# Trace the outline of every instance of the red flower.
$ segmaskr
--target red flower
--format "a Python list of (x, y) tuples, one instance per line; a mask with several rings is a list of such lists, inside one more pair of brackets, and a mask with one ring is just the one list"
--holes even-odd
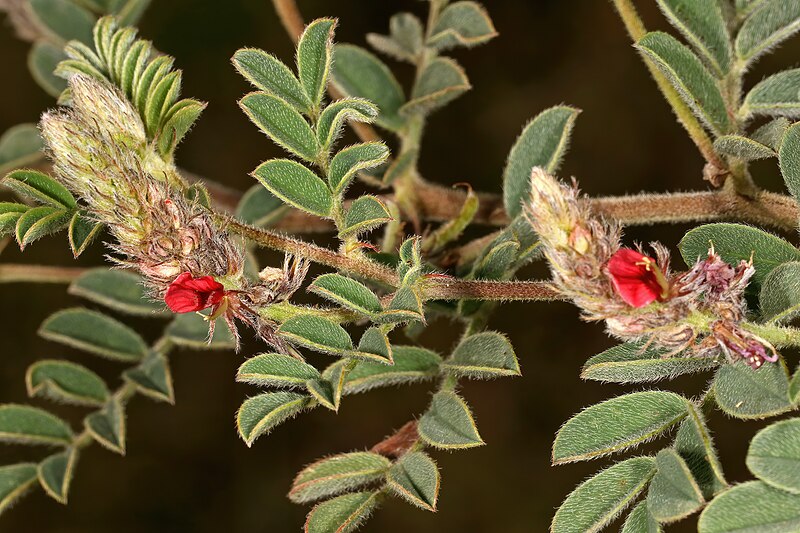
[(628, 248), (621, 248), (611, 258), (608, 263), (608, 271), (615, 289), (624, 301), (630, 305), (637, 308), (643, 307), (658, 299), (665, 299), (669, 292), (669, 284), (654, 259)]
[(211, 276), (206, 276), (195, 278), (188, 272), (183, 272), (171, 283), (165, 294), (165, 301), (170, 310), (177, 313), (185, 313), (199, 311), (213, 306), (217, 306), (225, 295), (224, 287)]

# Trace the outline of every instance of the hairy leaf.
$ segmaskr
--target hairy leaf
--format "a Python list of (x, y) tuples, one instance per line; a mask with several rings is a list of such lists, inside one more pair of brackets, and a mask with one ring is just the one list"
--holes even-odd
[(333, 102), (324, 108), (317, 122), (316, 128), (319, 141), (324, 150), (329, 150), (341, 134), (345, 121), (350, 120), (365, 123), (372, 123), (379, 114), (378, 108), (371, 102), (362, 98), (344, 98)]
[(30, 463), (21, 463), (19, 464), (4, 466), (0, 467), (0, 515), (9, 508), (34, 485), (37, 480), (37, 465)]
[(248, 224), (263, 227), (268, 226), (276, 222), (286, 214), (289, 208), (281, 199), (273, 195), (270, 191), (260, 184), (256, 184), (247, 191), (242, 197), (236, 209), (236, 217), (240, 220)]
[(236, 377), (237, 381), (265, 386), (284, 387), (294, 388), (299, 387), (304, 387), (307, 381), (320, 378), (320, 374), (314, 367), (292, 356), (276, 353), (266, 353), (257, 355), (247, 360), (240, 366)]
[(174, 405), (174, 392), (171, 374), (168, 362), (165, 356), (161, 354), (154, 353), (149, 356), (136, 367), (125, 371), (123, 374), (124, 379), (135, 384), (137, 388), (137, 391), (158, 401), (164, 401)]
[(0, 236), (10, 233), (14, 231), (20, 217), (30, 209), (27, 205), (10, 202), (0, 202)]
[(568, 145), (573, 125), (580, 111), (575, 108), (567, 106), (556, 106), (543, 111), (527, 124), (511, 149), (503, 176), (503, 191), (504, 205), (510, 217), (514, 218), (522, 212), (522, 202), (526, 201), (530, 193), (530, 180), (532, 168), (538, 166), (553, 174), (558, 168)]
[(59, 209), (74, 209), (78, 206), (76, 200), (66, 188), (51, 177), (38, 171), (26, 169), (12, 171), (2, 180), (2, 184), (20, 195)]
[(26, 384), (29, 396), (41, 396), (79, 405), (99, 406), (104, 404), (109, 396), (109, 391), (104, 381), (94, 372), (81, 365), (67, 361), (59, 360), (41, 360), (31, 365), (26, 372)]
[(550, 529), (552, 533), (583, 533), (596, 532), (602, 529), (632, 503), (639, 494), (644, 490), (656, 471), (655, 460), (650, 457), (635, 457), (615, 464), (582, 483), (569, 495), (556, 512)]
[(348, 308), (368, 316), (378, 313), (383, 309), (378, 297), (368, 288), (363, 284), (357, 281), (339, 274), (330, 273), (318, 276), (310, 286), (308, 290)]
[(75, 258), (79, 257), (94, 240), (103, 228), (103, 223), (94, 221), (85, 216), (82, 212), (76, 210), (70, 221), (68, 229), (68, 237), (71, 249)]
[(301, 164), (287, 159), (274, 159), (261, 164), (251, 175), (257, 179), (273, 194), (292, 206), (322, 217), (329, 216), (332, 208), (333, 196), (325, 183), (318, 176)]
[(389, 157), (389, 149), (381, 142), (368, 142), (347, 147), (337, 153), (333, 158), (330, 164), (330, 169), (328, 177), (329, 184), (336, 194), (341, 194), (347, 188), (358, 172), (379, 166)]
[(587, 360), (581, 372), (581, 378), (599, 381), (617, 383), (627, 383), (650, 382), (666, 379), (673, 379), (680, 375), (710, 370), (718, 364), (716, 360), (709, 357), (674, 356), (664, 357), (670, 350), (656, 348), (641, 342), (628, 342), (611, 348)]
[(692, 472), (681, 456), (673, 449), (666, 449), (659, 452), (656, 458), (657, 471), (651, 482), (646, 500), (648, 508), (653, 517), (662, 523), (668, 523), (680, 520), (699, 510), (705, 502), (699, 486), (692, 476)]
[(662, 533), (663, 530), (658, 522), (652, 515), (648, 509), (646, 501), (643, 501), (635, 506), (626, 519), (620, 533)]
[(30, 74), (36, 83), (50, 96), (57, 97), (67, 88), (67, 82), (59, 78), (55, 73), (60, 62), (66, 59), (63, 49), (46, 40), (38, 40), (31, 48), (28, 54), (27, 63)]
[(793, 69), (777, 73), (768, 77), (753, 87), (748, 93), (745, 98), (741, 112), (745, 116), (760, 115), (796, 117), (800, 116), (800, 97), (798, 93), (800, 89), (800, 69)]
[(767, 363), (758, 370), (754, 370), (743, 362), (725, 365), (718, 371), (713, 383), (713, 387), (716, 403), (726, 413), (737, 418), (748, 419), (759, 419), (777, 415), (793, 408), (789, 395), (789, 383), (787, 371), (782, 362), (777, 363)]
[(166, 316), (164, 305), (152, 301), (146, 294), (141, 277), (129, 271), (111, 269), (99, 267), (87, 271), (73, 281), (68, 290), (70, 294), (79, 296), (119, 312), (142, 316)]
[(388, 365), (378, 362), (360, 361), (347, 376), (343, 391), (348, 394), (364, 392), (379, 387), (396, 385), (432, 379), (439, 374), (440, 356), (434, 352), (423, 348), (412, 346), (392, 346), (394, 365)]
[(18, 244), (23, 249), (29, 244), (40, 238), (59, 231), (68, 226), (72, 213), (64, 209), (48, 206), (38, 206), (30, 209), (20, 216), (17, 220), (15, 231)]
[(645, 391), (623, 395), (588, 407), (565, 423), (558, 432), (553, 447), (552, 461), (554, 465), (590, 459), (636, 446), (658, 436), (678, 423), (687, 416), (687, 400), (681, 396), (670, 392), (660, 391)]
[(400, 113), (404, 115), (426, 115), (437, 109), (441, 108), (467, 91), (472, 87), (462, 67), (456, 62), (449, 58), (439, 57), (428, 63), (415, 84), (408, 102), (399, 109)]
[(420, 419), (418, 429), (420, 437), (431, 446), (441, 449), (459, 449), (484, 445), (484, 441), (480, 436), (469, 408), (463, 399), (454, 392), (440, 391), (434, 395), (430, 406)]
[(436, 464), (426, 453), (419, 451), (415, 451), (404, 454), (389, 470), (386, 476), (389, 488), (395, 493), (412, 504), (430, 511), (435, 511), (438, 498), (440, 483), (440, 474)]
[(300, 315), (288, 319), (278, 328), (278, 333), (288, 340), (311, 349), (325, 353), (339, 354), (353, 349), (352, 341), (348, 333), (338, 324), (326, 318), (310, 315)]
[(698, 533), (724, 533), (743, 532), (764, 533), (797, 531), (800, 527), (800, 496), (774, 488), (760, 481), (751, 481), (733, 487), (712, 500), (700, 516), (698, 527)]
[(334, 19), (323, 18), (312, 21), (305, 29), (298, 42), (297, 53), (297, 62), (299, 78), (307, 96), (315, 109), (319, 106), (326, 88), (331, 65), (333, 50), (333, 36), (336, 23)]
[(84, 423), (87, 430), (98, 443), (110, 450), (121, 455), (125, 455), (126, 437), (126, 426), (124, 408), (117, 398), (112, 398), (103, 409), (91, 414), (85, 418)]
[(776, 267), (766, 278), (762, 286), (759, 299), (762, 317), (771, 323), (783, 323), (791, 321), (800, 313), (800, 262), (789, 262)]
[(316, 136), (308, 123), (300, 113), (283, 100), (273, 95), (261, 92), (255, 92), (247, 95), (240, 100), (239, 105), (252, 121), (277, 144), (291, 153), (309, 162), (314, 162), (317, 158), (320, 148)]
[(751, 62), (770, 49), (789, 37), (800, 29), (800, 0), (767, 0), (751, 15), (745, 20), (740, 29), (735, 42), (735, 51), (740, 58)]
[(0, 441), (28, 444), (63, 445), (70, 445), (74, 434), (68, 424), (61, 419), (46, 411), (32, 406), (12, 404), (2, 404), (0, 408)]
[(319, 460), (304, 468), (296, 477), (289, 493), (289, 499), (296, 503), (306, 503), (333, 496), (355, 489), (382, 478), (392, 465), (390, 461), (385, 457), (373, 452), (352, 452), (332, 456)]
[(772, 158), (777, 156), (777, 152), (772, 148), (752, 139), (739, 135), (725, 135), (716, 139), (714, 143), (714, 149), (717, 153), (749, 161)]
[(165, 335), (176, 345), (196, 349), (229, 350), (233, 350), (236, 345), (233, 335), (224, 321), (217, 321), (213, 337), (209, 340), (208, 322), (201, 316), (195, 313), (177, 314), (165, 331)]
[(442, 366), (454, 375), (479, 378), (488, 378), (502, 376), (520, 376), (520, 371), (518, 359), (510, 342), (503, 334), (488, 331), (475, 334), (463, 339), (453, 352), (451, 356)]
[(763, 429), (756, 434), (751, 441), (747, 456), (747, 466), (754, 475), (763, 481), (777, 488), (800, 495), (800, 418), (794, 418), (775, 423)]
[(677, 432), (673, 446), (687, 464), (694, 478), (699, 485), (705, 498), (710, 499), (728, 486), (721, 467), (713, 441), (702, 413), (697, 406), (689, 404), (689, 415), (680, 426)]
[(782, 175), (789, 191), (795, 198), (800, 203), (800, 123), (796, 123), (787, 129), (783, 138), (779, 151), (779, 162)]
[(87, 44), (92, 42), (92, 32), (96, 19), (89, 11), (69, 1), (61, 0), (29, 0), (30, 10), (36, 22), (46, 32), (56, 38), (66, 41), (75, 39)]
[(371, 513), (379, 503), (378, 492), (357, 492), (339, 496), (316, 505), (308, 515), (304, 529), (305, 533), (349, 533), (355, 530)]
[(392, 216), (386, 206), (379, 198), (367, 195), (357, 198), (350, 206), (345, 215), (345, 226), (339, 234), (343, 237), (354, 234), (359, 234), (371, 230), (392, 220)]
[(233, 56), (232, 61), (235, 67), (249, 82), (262, 91), (273, 94), (287, 102), (303, 113), (308, 113), (311, 107), (311, 103), (299, 81), (289, 68), (282, 61), (262, 50), (251, 48), (244, 48), (237, 51)]
[(663, 73), (685, 101), (702, 121), (718, 135), (729, 133), (731, 126), (724, 100), (714, 78), (690, 49), (668, 34), (661, 32), (650, 32), (637, 42), (636, 47)]
[(37, 474), (41, 485), (47, 494), (60, 503), (67, 504), (68, 494), (78, 456), (78, 452), (75, 448), (71, 448), (65, 451), (46, 458), (38, 465)]
[(384, 35), (372, 33), (367, 34), (366, 40), (373, 48), (398, 60), (414, 63), (423, 48), (424, 30), (421, 21), (412, 13), (403, 12), (394, 14), (390, 19), (390, 35)]
[(111, 317), (101, 313), (82, 308), (71, 308), (55, 312), (43, 322), (39, 330), (39, 334), (46, 339), (54, 341), (104, 357), (125, 362), (136, 362), (147, 355), (148, 349), (146, 344), (139, 334), (126, 325)]
[(0, 174), (4, 174), (11, 169), (22, 167), (36, 162), (42, 159), (43, 142), (39, 134), (38, 128), (33, 124), (24, 123), (13, 126), (4, 132), (0, 138)]
[(461, 46), (470, 47), (486, 43), (497, 35), (495, 28), (488, 14), (482, 5), (473, 1), (458, 1), (448, 6), (440, 13), (435, 25), (432, 30), (427, 44), (441, 51)]
[(363, 333), (358, 345), (358, 352), (361, 358), (366, 358), (377, 361), (384, 364), (393, 365), (393, 357), (392, 348), (386, 334), (377, 325), (369, 328)]
[(260, 394), (244, 401), (237, 413), (237, 427), (240, 435), (249, 448), (259, 436), (269, 433), (274, 427), (286, 420), (295, 416), (304, 409), (311, 406), (312, 398), (307, 395), (284, 391)]
[(727, 73), (730, 67), (732, 51), (730, 42), (730, 38), (720, 5), (714, 0), (658, 0), (659, 5), (672, 24), (685, 36), (698, 51), (714, 68), (719, 77)]

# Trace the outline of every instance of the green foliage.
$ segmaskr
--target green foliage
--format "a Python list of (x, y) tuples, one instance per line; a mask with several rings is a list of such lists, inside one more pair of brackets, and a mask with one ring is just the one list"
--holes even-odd
[(800, 3), (796, 0), (767, 0), (751, 15), (745, 20), (740, 29), (735, 42), (735, 49), (739, 58), (748, 62), (752, 62), (770, 49), (789, 37), (800, 29)]
[(123, 376), (126, 381), (135, 385), (137, 391), (155, 400), (174, 404), (174, 393), (172, 379), (167, 359), (163, 354), (157, 353), (151, 353), (148, 357), (143, 360), (139, 365), (124, 372)]
[(353, 349), (352, 341), (348, 333), (341, 326), (330, 320), (319, 316), (307, 315), (300, 315), (286, 320), (280, 327), (278, 331), (283, 337), (295, 343), (320, 352), (340, 355)]
[(689, 415), (681, 424), (676, 434), (673, 446), (689, 467), (705, 498), (709, 499), (728, 486), (723, 473), (712, 438), (707, 427), (704, 417), (697, 407), (689, 404)]
[(374, 316), (382, 311), (382, 306), (378, 297), (362, 283), (338, 274), (325, 274), (316, 278), (310, 286), (309, 290), (323, 297), (362, 314), (366, 316)]
[(558, 464), (591, 459), (614, 452), (622, 451), (640, 444), (656, 437), (673, 427), (688, 415), (687, 399), (671, 392), (659, 391), (643, 391), (620, 396), (588, 407), (565, 423), (558, 432), (553, 447), (552, 464)]
[(740, 362), (735, 364), (724, 365), (718, 371), (713, 383), (713, 387), (716, 403), (726, 413), (737, 418), (746, 419), (758, 419), (776, 415), (792, 409), (792, 403), (789, 397), (789, 383), (788, 372), (783, 363), (769, 364), (755, 371), (744, 363)]
[(680, 520), (700, 509), (705, 502), (699, 486), (693, 477), (692, 473), (684, 459), (674, 449), (665, 449), (658, 453), (656, 460), (657, 471), (651, 482), (646, 500), (648, 509), (654, 518), (661, 523), (668, 523)]
[(369, 142), (350, 146), (340, 151), (332, 158), (328, 180), (335, 193), (340, 193), (344, 191), (358, 172), (378, 166), (384, 162), (389, 157), (389, 149), (382, 143)]
[(415, 63), (423, 48), (424, 32), (423, 26), (418, 17), (410, 13), (402, 12), (391, 16), (389, 25), (390, 35), (384, 35), (373, 33), (367, 34), (366, 38), (369, 44), (377, 50), (398, 60)]
[(379, 492), (357, 492), (340, 496), (318, 504), (309, 514), (304, 528), (305, 533), (348, 533), (354, 531), (371, 513), (377, 506), (379, 502)]
[(312, 105), (312, 110), (317, 109), (321, 102), (327, 83), (332, 60), (333, 34), (336, 23), (333, 19), (317, 19), (308, 25), (298, 42), (297, 53), (297, 62), (299, 78), (304, 90)]
[(710, 370), (719, 364), (712, 358), (701, 356), (688, 356), (672, 355), (665, 357), (669, 350), (656, 348), (648, 346), (644, 343), (630, 342), (610, 348), (586, 361), (580, 376), (584, 379), (616, 383), (627, 383), (650, 382), (665, 379), (672, 379), (680, 375)]
[(4, 174), (10, 170), (34, 163), (42, 159), (42, 153), (43, 143), (36, 126), (32, 124), (19, 124), (8, 129), (0, 137), (0, 174)]
[(512, 345), (504, 335), (494, 332), (482, 332), (467, 337), (462, 340), (442, 366), (446, 370), (453, 375), (483, 379), (502, 376), (520, 376), (520, 370), (518, 361)]
[(320, 147), (314, 132), (301, 114), (283, 100), (270, 94), (261, 92), (255, 92), (247, 95), (240, 100), (240, 106), (255, 125), (266, 134), (274, 142), (291, 153), (307, 161), (312, 162), (316, 161), (320, 151)]
[(440, 51), (458, 47), (470, 47), (486, 43), (497, 35), (496, 31), (489, 15), (481, 4), (471, 1), (460, 1), (449, 5), (441, 12), (436, 23), (432, 29), (427, 44)]
[(789, 191), (796, 199), (800, 198), (800, 124), (794, 124), (787, 129), (784, 135), (779, 151), (779, 162), (782, 175)]
[(375, 120), (379, 113), (378, 108), (369, 101), (362, 98), (344, 98), (333, 102), (322, 111), (317, 122), (317, 138), (324, 150), (329, 150), (341, 135), (344, 123), (348, 120), (354, 120), (364, 123), (369, 123)]
[(732, 52), (730, 38), (720, 5), (714, 0), (658, 0), (659, 6), (671, 22), (691, 43), (697, 50), (713, 67), (718, 76), (724, 75), (730, 68)]
[(237, 428), (242, 439), (250, 447), (259, 436), (269, 433), (273, 428), (282, 422), (296, 415), (303, 410), (311, 406), (312, 398), (306, 395), (290, 392), (268, 392), (245, 400), (237, 413)]
[(366, 361), (359, 361), (347, 376), (344, 386), (344, 392), (348, 394), (364, 392), (374, 388), (430, 380), (439, 374), (441, 357), (434, 352), (420, 347), (392, 345), (394, 365), (388, 365), (381, 363)]
[(76, 211), (70, 221), (68, 229), (68, 236), (70, 247), (75, 258), (79, 257), (94, 240), (103, 228), (104, 224), (93, 221), (83, 213)]
[(37, 474), (40, 484), (48, 495), (60, 503), (66, 504), (69, 490), (78, 456), (77, 449), (71, 448), (63, 452), (55, 454), (45, 459), (38, 465)]
[(29, 207), (23, 204), (8, 202), (0, 202), (0, 235), (9, 234), (13, 232), (21, 216), (28, 211)]
[(289, 494), (289, 498), (296, 503), (306, 503), (335, 496), (361, 487), (382, 478), (389, 470), (391, 463), (387, 458), (372, 452), (353, 452), (328, 457), (311, 464), (302, 470), (295, 479)]
[(798, 86), (800, 82), (800, 69), (792, 69), (775, 74), (766, 78), (752, 88), (745, 97), (741, 113), (747, 115), (786, 116), (791, 117), (800, 115), (800, 98), (798, 94)]
[(77, 202), (70, 192), (62, 185), (47, 175), (35, 170), (24, 169), (11, 172), (1, 181), (3, 185), (23, 197), (29, 198), (48, 206), (58, 209), (68, 210), (77, 208)]
[(290, 388), (305, 387), (307, 381), (320, 378), (320, 374), (314, 367), (294, 357), (278, 353), (270, 353), (257, 355), (247, 360), (240, 366), (236, 376), (237, 381), (258, 385)]
[(53, 37), (63, 41), (78, 40), (87, 44), (92, 41), (92, 30), (96, 21), (95, 17), (87, 10), (70, 1), (60, 0), (29, 0), (30, 10), (36, 23), (45, 31), (51, 33)]
[(351, 235), (356, 235), (367, 232), (393, 220), (391, 214), (386, 206), (379, 198), (372, 196), (362, 196), (354, 200), (346, 212), (344, 226), (340, 231), (340, 236), (344, 238)]
[(800, 260), (800, 251), (785, 240), (759, 229), (741, 224), (717, 223), (701, 226), (689, 231), (680, 242), (679, 247), (682, 256), (687, 265), (692, 265), (699, 259), (705, 259), (711, 245), (727, 264), (737, 265), (741, 261), (748, 261), (752, 258), (756, 271), (750, 284), (755, 288), (760, 287), (766, 277), (775, 267), (786, 262)]
[(720, 154), (749, 161), (772, 158), (778, 156), (774, 149), (755, 140), (739, 135), (725, 135), (718, 138), (714, 143), (714, 150)]
[(18, 464), (0, 467), (0, 514), (10, 507), (36, 483), (37, 479), (37, 465), (28, 463), (22, 463)]
[(440, 475), (436, 463), (424, 452), (415, 451), (403, 455), (389, 470), (386, 475), (388, 487), (396, 494), (414, 505), (430, 511), (435, 511), (437, 503), (440, 484)]
[(108, 449), (121, 455), (125, 455), (126, 427), (124, 408), (117, 398), (113, 398), (105, 405), (103, 409), (95, 412), (87, 416), (84, 422), (86, 429), (97, 442)]
[(146, 343), (134, 330), (113, 318), (102, 313), (82, 308), (71, 308), (56, 312), (44, 321), (39, 330), (39, 334), (46, 339), (54, 341), (104, 357), (115, 360), (126, 362), (133, 362), (138, 361), (146, 356), (148, 349)]
[(635, 457), (613, 465), (580, 484), (566, 499), (557, 511), (550, 528), (552, 533), (583, 533), (599, 531), (617, 516), (640, 495), (656, 472), (655, 460), (650, 457)]
[(213, 337), (209, 339), (208, 323), (204, 317), (193, 313), (177, 314), (165, 331), (166, 336), (174, 345), (195, 349), (230, 350), (234, 349), (236, 344), (231, 332), (226, 323), (217, 323)]
[(663, 531), (660, 525), (650, 513), (646, 502), (641, 502), (635, 506), (626, 519), (620, 533), (660, 533)]
[(68, 403), (92, 406), (102, 406), (109, 397), (109, 391), (104, 381), (92, 371), (83, 366), (68, 361), (52, 360), (40, 360), (29, 367), (25, 377), (29, 396), (41, 396)]
[(325, 182), (310, 170), (304, 166), (294, 161), (286, 159), (275, 159), (261, 164), (251, 175), (257, 179), (273, 194), (292, 206), (322, 217), (326, 217), (330, 215), (333, 203), (333, 196)]
[(302, 113), (308, 114), (311, 109), (311, 102), (296, 76), (285, 64), (275, 57), (262, 50), (249, 48), (245, 48), (237, 51), (234, 55), (232, 61), (237, 70), (252, 84), (261, 91), (272, 94), (293, 106)]
[(2, 404), (0, 408), (0, 441), (28, 444), (61, 445), (69, 445), (73, 437), (73, 432), (66, 422), (48, 412), (38, 408), (30, 406), (13, 404)]
[(248, 224), (256, 226), (268, 226), (278, 221), (287, 213), (289, 206), (285, 205), (281, 199), (275, 196), (260, 184), (256, 184), (247, 191), (242, 197), (237, 206), (235, 215), (237, 219)]
[(747, 466), (754, 475), (766, 483), (780, 489), (800, 495), (800, 419), (794, 418), (775, 423), (759, 431), (751, 441), (747, 456)]
[(398, 110), (404, 116), (426, 115), (446, 105), (470, 89), (471, 85), (462, 67), (452, 59), (439, 57), (430, 62), (421, 73), (413, 88), (409, 101)]
[(119, 312), (140, 316), (165, 316), (164, 306), (151, 300), (146, 294), (141, 277), (129, 271), (100, 268), (93, 268), (82, 274), (71, 283), (68, 289), (69, 293), (89, 300)]
[(733, 487), (712, 500), (701, 515), (698, 525), (698, 533), (731, 533), (737, 531), (767, 532), (772, 531), (796, 531), (800, 526), (800, 496), (776, 489), (760, 481), (751, 481)]
[(770, 272), (762, 286), (759, 298), (762, 318), (772, 323), (781, 323), (788, 322), (795, 318), (800, 311), (800, 262), (789, 262), (780, 265)]
[(335, 49), (335, 59), (332, 70), (334, 84), (347, 95), (366, 99), (374, 103), (380, 111), (376, 121), (378, 125), (393, 131), (401, 130), (405, 121), (399, 114), (399, 109), (405, 102), (405, 98), (402, 88), (387, 66), (378, 58), (369, 52), (355, 45), (343, 44), (336, 44)]
[(690, 49), (668, 34), (661, 32), (651, 32), (638, 41), (636, 46), (646, 57), (650, 59), (665, 76), (697, 116), (717, 135), (725, 134), (731, 131), (731, 124), (723, 98), (713, 76)]
[(48, 206), (38, 206), (30, 209), (19, 217), (16, 226), (16, 239), (21, 249), (23, 249), (29, 244), (45, 236), (59, 231), (65, 228), (68, 224), (72, 214), (66, 210)]
[(526, 125), (512, 147), (503, 175), (503, 195), (505, 209), (512, 218), (518, 215), (522, 212), (522, 202), (526, 201), (530, 193), (530, 177), (532, 168), (538, 166), (551, 173), (556, 171), (568, 146), (570, 133), (580, 110), (566, 106), (558, 106), (546, 110), (539, 114)]
[(65, 81), (56, 76), (54, 72), (59, 64), (67, 58), (61, 46), (55, 45), (47, 41), (38, 41), (31, 48), (28, 55), (27, 64), (32, 77), (45, 92), (51, 96), (57, 97), (66, 89), (67, 85)]
[(478, 432), (474, 419), (465, 401), (455, 393), (450, 391), (440, 391), (434, 395), (431, 403), (425, 414), (420, 418), (418, 430), (421, 438), (431, 446), (441, 449), (459, 449), (480, 446), (485, 444)]

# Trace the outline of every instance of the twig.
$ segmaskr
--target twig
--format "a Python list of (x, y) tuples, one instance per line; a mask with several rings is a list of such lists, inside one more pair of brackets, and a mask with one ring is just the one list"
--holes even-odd
[(26, 282), (39, 283), (70, 283), (79, 276), (86, 272), (86, 268), (19, 264), (5, 264), (0, 266), (0, 283)]
[(491, 301), (507, 301), (560, 300), (564, 298), (553, 289), (549, 283), (536, 281), (477, 281), (446, 278), (432, 278), (427, 281), (424, 288), (424, 300), (454, 300), (469, 299)]

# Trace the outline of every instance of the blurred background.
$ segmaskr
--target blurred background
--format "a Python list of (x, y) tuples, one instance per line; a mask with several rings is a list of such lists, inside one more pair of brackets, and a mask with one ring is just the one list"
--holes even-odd
[[(174, 408), (138, 396), (128, 405), (128, 457), (122, 458), (94, 445), (81, 456), (67, 506), (60, 506), (38, 490), (0, 519), (0, 532), (288, 532), (300, 530), (309, 508), (292, 504), (284, 497), (294, 475), (302, 466), (326, 454), (368, 448), (426, 408), (432, 384), (382, 390), (346, 398), (338, 415), (320, 408), (283, 425), (248, 449), (236, 434), (233, 415), (243, 399), (256, 389), (233, 381), (241, 360), (260, 349), (252, 342), (240, 353), (177, 351), (171, 358), (177, 400)], [(455, 52), (475, 88), (432, 117), (423, 146), (421, 168), (425, 178), (445, 184), (468, 181), (478, 190), (499, 192), (506, 154), (525, 122), (546, 107), (565, 102), (583, 109), (560, 175), (576, 177), (588, 195), (706, 189), (700, 173), (704, 163), (656, 90), (609, 2), (600, 0), (486, 1), (500, 36), (483, 47)], [(579, 482), (611, 461), (550, 467), (550, 445), (558, 427), (581, 408), (632, 388), (581, 382), (578, 372), (585, 359), (614, 344), (597, 324), (580, 323), (576, 309), (565, 303), (514, 303), (501, 306), (489, 326), (509, 334), (520, 359), (524, 377), (487, 382), (464, 382), (462, 389), (488, 446), (458, 453), (434, 453), (443, 474), (439, 511), (433, 515), (392, 499), (362, 529), (368, 532), (544, 532), (561, 500)], [(177, 152), (180, 166), (243, 191), (253, 185), (248, 173), (262, 161), (281, 154), (247, 119), (235, 103), (249, 88), (228, 60), (242, 46), (261, 47), (292, 63), (293, 48), (267, 0), (155, 0), (141, 22), (141, 32), (184, 71), (184, 95), (210, 102), (207, 110)], [(114, 378), (120, 367), (37, 338), (35, 332), (43, 319), (58, 308), (83, 304), (60, 285), (0, 285), (0, 402), (25, 402), (24, 372), (28, 365), (40, 358), (69, 357)], [(55, 103), (30, 78), (25, 63), (29, 44), (16, 40), (7, 20), (0, 18), (0, 59), (4, 69), (0, 86), (0, 132), (20, 122), (35, 122), (42, 111)], [(387, 32), (389, 16), (404, 9), (423, 15), (426, 5), (418, 0), (300, 0), (305, 20), (324, 15), (340, 18), (336, 41), (364, 45), (366, 32)], [(710, 420), (730, 480), (748, 479), (743, 457), (750, 438), (762, 424), (727, 420), (717, 415)], [(11, 245), (1, 261), (74, 265), (64, 234), (35, 243), (22, 255)], [(800, 43), (797, 38), (760, 62), (748, 78), (750, 85), (770, 73), (797, 65)], [(447, 354), (459, 333), (459, 325), (436, 320), (421, 339), (426, 346)], [(628, 240), (661, 240), (672, 249), (689, 226), (628, 228)], [(754, 167), (758, 183), (779, 191), (781, 184), (774, 160)], [(692, 395), (702, 391), (708, 375), (678, 379), (663, 386)], [(0, 464), (42, 456), (42, 450), (0, 446)], [(653, 0), (638, 1), (648, 29), (667, 29)], [(156, 319), (136, 319), (129, 322), (154, 340), (164, 325)], [(103, 246), (95, 245), (77, 264), (93, 266), (102, 262)], [(390, 62), (402, 81), (411, 78), (411, 66)], [(80, 410), (64, 408), (57, 412), (78, 422)], [(544, 276), (540, 264), (523, 272), (524, 276)], [(694, 531), (692, 519), (670, 530)], [(279, 262), (277, 254), (263, 254), (262, 264)]]

